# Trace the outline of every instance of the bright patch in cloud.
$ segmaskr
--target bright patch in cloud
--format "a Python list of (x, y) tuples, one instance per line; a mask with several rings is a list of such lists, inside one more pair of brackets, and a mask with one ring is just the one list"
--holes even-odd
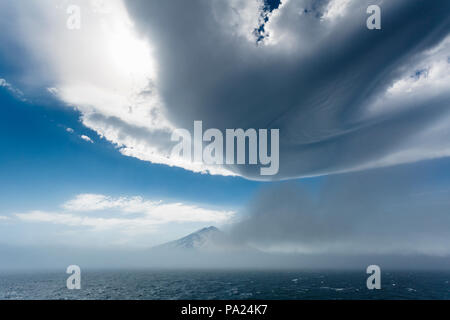
[(331, 0), (328, 4), (324, 16), (323, 14), (323, 19), (327, 19), (331, 20), (345, 15), (347, 8), (352, 0)]

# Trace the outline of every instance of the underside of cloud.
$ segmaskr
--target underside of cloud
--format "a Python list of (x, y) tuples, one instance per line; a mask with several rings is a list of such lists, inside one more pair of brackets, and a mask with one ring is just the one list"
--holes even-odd
[[(115, 145), (124, 155), (199, 172), (227, 175), (239, 175), (252, 179), (283, 179), (375, 168), (450, 156), (450, 113), (450, 40), (450, 2), (446, 1), (289, 0), (274, 5), (261, 0), (241, 1), (157, 1), (137, 0), (78, 1), (82, 10), (81, 30), (68, 30), (65, 26), (67, 17), (65, 1), (55, 8), (53, 0), (27, 6), (17, 2), (0, 5), (2, 14), (10, 15), (7, 24), (10, 34), (1, 34), (1, 40), (17, 42), (24, 49), (26, 61), (49, 67), (44, 71), (34, 67), (32, 76), (26, 67), (15, 82), (30, 86), (29, 77), (39, 78), (43, 72), (46, 88), (51, 87), (60, 99), (79, 110), (84, 124)], [(280, 129), (280, 172), (274, 177), (260, 177), (258, 166), (242, 165), (222, 167), (191, 163), (171, 156), (173, 128), (185, 128), (192, 131), (194, 120), (202, 120), (205, 128), (255, 128)], [(367, 7), (376, 3), (382, 7), (382, 30), (366, 29)]]

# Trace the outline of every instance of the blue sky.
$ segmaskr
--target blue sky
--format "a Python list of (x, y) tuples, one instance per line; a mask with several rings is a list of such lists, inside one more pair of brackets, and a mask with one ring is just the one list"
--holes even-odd
[[(322, 253), (326, 252), (421, 253), (449, 255), (450, 239), (444, 227), (449, 225), (447, 193), (450, 188), (450, 112), (450, 38), (449, 1), (438, 6), (429, 2), (400, 0), (393, 2), (361, 0), (221, 1), (202, 1), (92, 0), (44, 1), (0, 3), (0, 192), (0, 245), (49, 245), (146, 247), (177, 238), (202, 227), (216, 225), (229, 231), (247, 243), (271, 250)], [(217, 166), (191, 162), (172, 154), (171, 135), (177, 127), (192, 131), (194, 121), (201, 120), (207, 128), (280, 129), (280, 170), (276, 176), (262, 177), (258, 166), (238, 165)], [(366, 27), (367, 7), (373, 3), (382, 6), (382, 29), (370, 30)], [(79, 9), (80, 28), (71, 28), (74, 12), (66, 10), (73, 4)]]

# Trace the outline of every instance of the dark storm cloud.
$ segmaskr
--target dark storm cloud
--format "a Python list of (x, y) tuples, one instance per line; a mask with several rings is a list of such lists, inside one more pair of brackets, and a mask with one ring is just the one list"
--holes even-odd
[[(414, 99), (385, 100), (390, 110), (382, 115), (366, 115), (367, 109), (384, 96), (389, 87), (408, 72), (413, 72), (426, 51), (435, 46), (450, 33), (449, 1), (351, 1), (344, 18), (329, 20), (324, 19), (329, 1), (288, 1), (272, 11), (264, 29), (270, 29), (264, 41), (280, 41), (276, 44), (259, 45), (257, 37), (251, 38), (242, 34), (248, 13), (242, 1), (168, 1), (127, 1), (128, 9), (143, 34), (148, 37), (154, 49), (159, 71), (158, 84), (165, 106), (166, 115), (177, 127), (192, 128), (193, 120), (202, 120), (205, 127), (224, 128), (280, 128), (280, 172), (276, 178), (287, 178), (350, 170), (371, 165), (397, 152), (407, 151), (424, 143), (440, 150), (439, 141), (422, 141), (412, 145), (409, 140), (420, 131), (432, 127), (439, 118), (443, 116), (450, 101), (449, 92), (440, 90)], [(380, 4), (382, 8), (382, 30), (374, 31), (366, 29), (367, 7), (372, 4)], [(232, 170), (251, 178), (260, 178), (258, 168), (237, 166)], [(402, 163), (420, 160), (428, 156), (416, 154), (393, 162)], [(254, 29), (248, 28), (250, 36)]]
[(447, 230), (450, 223), (450, 212), (449, 190), (437, 188), (439, 175), (443, 180), (447, 176), (433, 171), (430, 166), (416, 164), (397, 168), (385, 168), (356, 173), (328, 177), (317, 195), (303, 188), (297, 183), (283, 183), (263, 189), (246, 210), (247, 217), (232, 228), (232, 234), (243, 242), (257, 245), (263, 248), (289, 249), (307, 253), (364, 254), (418, 254), (449, 255), (450, 235)]

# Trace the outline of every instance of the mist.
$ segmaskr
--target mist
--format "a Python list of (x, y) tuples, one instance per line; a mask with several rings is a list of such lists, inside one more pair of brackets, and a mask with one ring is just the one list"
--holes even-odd
[(213, 249), (159, 250), (155, 248), (134, 248), (109, 246), (99, 247), (80, 245), (38, 245), (34, 246), (0, 245), (0, 270), (28, 270), (49, 269), (64, 270), (69, 265), (76, 264), (83, 268), (94, 269), (158, 268), (171, 269), (351, 269), (362, 270), (373, 263), (387, 269), (450, 269), (450, 190), (447, 186), (450, 177), (450, 173), (444, 170), (447, 160), (442, 160), (360, 172), (326, 176), (315, 180), (315, 188), (306, 180), (267, 184), (263, 186), (240, 212), (240, 219), (222, 230), (227, 240)]
[(234, 238), (265, 251), (318, 254), (373, 255), (409, 255), (450, 256), (450, 203), (449, 190), (439, 182), (446, 180), (447, 175), (435, 168), (431, 170), (429, 164), (422, 163), (406, 166), (329, 176), (324, 179), (316, 192), (305, 188), (301, 182), (289, 182), (263, 187), (246, 208), (245, 217), (232, 227), (230, 231)]

